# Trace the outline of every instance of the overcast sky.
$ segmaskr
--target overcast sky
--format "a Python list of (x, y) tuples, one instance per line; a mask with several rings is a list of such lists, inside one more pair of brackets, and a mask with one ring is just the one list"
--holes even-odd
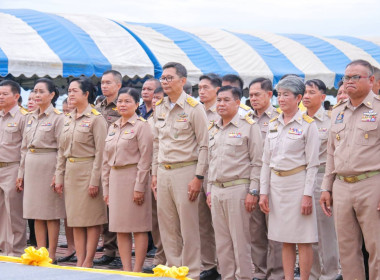
[(135, 22), (150, 22), (166, 24), (177, 27), (199, 27), (203, 26), (221, 28), (232, 30), (255, 30), (279, 33), (304, 33), (329, 36), (333, 35), (380, 36), (380, 0), (374, 0), (91, 0), (0, 0), (0, 8), (7, 9), (15, 8), (19, 9), (23, 8), (39, 10), (45, 12), (59, 13), (92, 14), (119, 20)]

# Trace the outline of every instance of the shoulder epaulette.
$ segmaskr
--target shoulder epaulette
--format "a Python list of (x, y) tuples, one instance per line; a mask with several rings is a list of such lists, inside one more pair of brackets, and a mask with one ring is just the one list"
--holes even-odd
[(208, 131), (209, 130), (214, 126), (215, 122), (213, 121), (211, 121), (208, 127)]
[(164, 98), (160, 99), (160, 100), (156, 102), (156, 106), (160, 105), (162, 103), (163, 99)]
[(95, 108), (95, 105), (94, 104), (90, 104), (91, 107), (94, 108)]
[(279, 114), (283, 113), (282, 112), (282, 110), (278, 107), (277, 109), (276, 107), (276, 112)]
[(21, 107), (20, 106), (20, 110), (21, 114), (26, 115), (28, 114), (28, 112), (25, 108)]
[(101, 115), (97, 110), (93, 108), (91, 111), (92, 114), (97, 115), (95, 116)]
[(148, 121), (146, 120), (142, 117), (140, 115), (139, 119), (144, 122)]
[(315, 120), (306, 114), (303, 114), (303, 118), (306, 122), (311, 123)]
[(254, 124), (255, 122), (249, 115), (248, 113), (245, 117), (245, 120), (250, 124)]
[(118, 111), (117, 108), (118, 107), (114, 107), (115, 108), (111, 108), (113, 109), (111, 110)]
[(240, 107), (245, 110), (248, 111), (252, 109), (248, 106), (244, 104), (240, 103)]
[(186, 100), (186, 101), (190, 106), (195, 107), (199, 102), (193, 98), (192, 97), (188, 97)]
[(343, 101), (341, 99), (337, 104), (333, 106), (333, 110), (334, 109), (344, 103), (347, 102), (348, 99)]
[(70, 116), (70, 113), (66, 113), (65, 116)]
[(277, 120), (278, 118), (278, 116), (275, 117), (268, 122), (273, 122)]
[(54, 112), (58, 115), (62, 114), (62, 112), (55, 108), (54, 107)]

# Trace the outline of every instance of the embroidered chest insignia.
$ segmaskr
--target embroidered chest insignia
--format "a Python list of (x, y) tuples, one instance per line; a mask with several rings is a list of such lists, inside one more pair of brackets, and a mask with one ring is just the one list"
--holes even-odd
[(326, 128), (318, 128), (318, 131), (321, 132), (326, 132), (329, 130)]
[(230, 132), (229, 135), (230, 138), (241, 138), (242, 137), (241, 133), (237, 132)]
[(15, 123), (8, 123), (7, 126), (10, 127), (17, 127), (18, 123), (14, 122)]
[(44, 122), (46, 123), (42, 123), (41, 126), (52, 126), (52, 123), (50, 122)]
[(132, 129), (130, 130), (125, 130), (124, 134), (133, 134), (134, 132), (134, 130)]
[(301, 135), (302, 135), (303, 131), (302, 129), (293, 128), (289, 128), (288, 134)]
[(335, 124), (339, 123), (343, 123), (344, 115), (344, 111), (343, 111), (339, 113), (336, 118), (335, 123)]
[(377, 113), (372, 110), (368, 111), (370, 112), (364, 112), (361, 120), (363, 121), (361, 122), (374, 122), (376, 121), (376, 117)]

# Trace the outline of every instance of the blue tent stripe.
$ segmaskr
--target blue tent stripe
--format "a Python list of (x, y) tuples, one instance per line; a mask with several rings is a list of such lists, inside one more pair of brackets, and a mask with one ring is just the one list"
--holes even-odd
[(161, 24), (145, 23), (129, 23), (132, 24), (139, 25), (151, 28), (157, 32), (162, 34), (174, 42), (189, 58), (196, 67), (200, 69), (202, 73), (215, 73), (220, 75), (231, 74), (238, 74), (226, 61), (223, 56), (218, 53), (213, 47), (203, 40), (191, 33), (174, 28), (173, 27)]
[(130, 29), (116, 21), (112, 20), (110, 20), (117, 24), (129, 33), (130, 33), (133, 38), (137, 41), (146, 53), (151, 61), (154, 67), (154, 77), (158, 79), (161, 77), (162, 73), (162, 67), (158, 60), (155, 56), (154, 54), (141, 38), (139, 37), (133, 32)]
[(364, 50), (366, 52), (370, 54), (376, 61), (380, 63), (380, 49), (378, 45), (372, 42), (358, 38), (356, 38), (349, 36), (332, 36), (328, 38), (332, 38), (337, 39), (343, 41), (344, 41)]
[(273, 85), (277, 84), (281, 77), (286, 74), (295, 74), (301, 77), (305, 77), (304, 73), (297, 68), (281, 51), (268, 42), (260, 38), (256, 37), (252, 35), (233, 32), (230, 32), (245, 42), (260, 55), (273, 73)]
[(62, 17), (52, 14), (44, 13), (32, 10), (21, 9), (19, 10), (0, 10), (2, 12), (10, 14), (19, 18), (35, 29), (52, 50), (56, 53), (63, 63), (63, 76), (78, 76), (83, 74), (89, 76), (95, 75), (100, 77), (104, 71), (111, 69), (111, 64), (101, 52), (91, 37), (80, 28), (71, 22)]
[(295, 34), (280, 34), (283, 36), (291, 39), (299, 43), (309, 49), (325, 64), (327, 68), (336, 73), (334, 85), (337, 87), (339, 82), (344, 74), (345, 68), (347, 64), (351, 61), (344, 53), (334, 46), (328, 42), (324, 40), (309, 35)]
[(0, 49), (0, 76), (6, 76), (8, 73), (8, 58), (1, 48)]

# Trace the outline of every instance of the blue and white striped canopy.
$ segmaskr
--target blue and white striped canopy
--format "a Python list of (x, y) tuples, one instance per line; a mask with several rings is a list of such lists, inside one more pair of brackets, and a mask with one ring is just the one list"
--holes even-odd
[(17, 77), (22, 75), (26, 77), (37, 76), (64, 77), (84, 75), (100, 77), (104, 71), (111, 69), (117, 70), (130, 79), (142, 79), (147, 76), (159, 77), (162, 71), (162, 66), (169, 61), (179, 62), (187, 67), (189, 81), (196, 85), (201, 74), (212, 72), (222, 75), (232, 73), (241, 75), (246, 85), (255, 77), (268, 77), (276, 84), (280, 77), (289, 73), (297, 74), (307, 79), (318, 78), (323, 80), (328, 87), (336, 87), (344, 72), (345, 66), (354, 59), (365, 59), (380, 69), (380, 37), (364, 38), (344, 36), (325, 37), (300, 34), (277, 34), (261, 32), (239, 31), (206, 28), (196, 29), (181, 29), (161, 24), (124, 22), (91, 15), (54, 14), (22, 9), (0, 9), (0, 76), (10, 75)]

